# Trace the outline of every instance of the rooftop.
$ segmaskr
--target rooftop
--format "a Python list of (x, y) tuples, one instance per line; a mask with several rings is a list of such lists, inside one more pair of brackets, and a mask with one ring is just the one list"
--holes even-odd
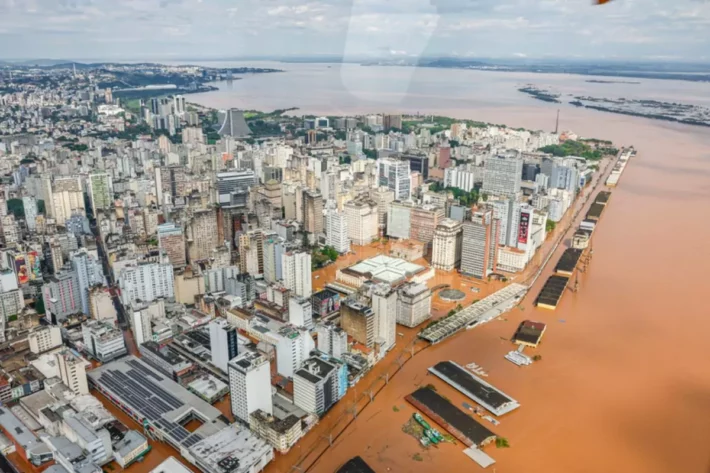
[(378, 256), (364, 260), (346, 269), (351, 272), (374, 280), (378, 282), (395, 283), (413, 276), (425, 270), (423, 266), (417, 265), (408, 261), (383, 255)]
[(235, 423), (196, 444), (189, 448), (189, 452), (196, 460), (198, 464), (203, 464), (208, 467), (210, 471), (229, 473), (243, 473), (250, 472), (253, 466), (262, 462), (265, 456), (274, 456), (272, 447), (246, 429)]

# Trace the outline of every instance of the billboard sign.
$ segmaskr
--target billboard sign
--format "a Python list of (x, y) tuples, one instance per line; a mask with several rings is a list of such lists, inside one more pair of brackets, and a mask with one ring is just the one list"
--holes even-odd
[(530, 220), (530, 214), (526, 212), (521, 212), (519, 226), (519, 231), (518, 242), (522, 244), (528, 244), (528, 239)]
[(39, 254), (35, 251), (28, 252), (28, 264), (29, 276), (32, 281), (42, 278), (41, 266), (41, 262)]
[(26, 259), (24, 255), (19, 255), (15, 257), (15, 266), (17, 278), (20, 285), (23, 285), (29, 282), (29, 272), (26, 263)]

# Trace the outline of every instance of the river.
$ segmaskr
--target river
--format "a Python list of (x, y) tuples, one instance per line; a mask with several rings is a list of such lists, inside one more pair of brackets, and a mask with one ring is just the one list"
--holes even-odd
[[(708, 473), (710, 466), (710, 373), (706, 345), (710, 322), (705, 296), (710, 286), (706, 275), (710, 274), (710, 132), (704, 128), (562, 106), (560, 128), (586, 136), (613, 140), (618, 145), (634, 145), (638, 151), (614, 191), (594, 237), (594, 256), (588, 271), (580, 276), (580, 291), (566, 294), (556, 312), (535, 309), (530, 296), (506, 318), (464, 333), (414, 356), (309, 472), (330, 473), (351, 456), (360, 455), (378, 472), (479, 471), (478, 467), (461, 453), (461, 446), (446, 445), (425, 451), (400, 428), (414, 410), (402, 399), (419, 385), (431, 383), (460, 407), (464, 397), (426, 374), (427, 367), (447, 358), (464, 365), (474, 361), (490, 372), (487, 380), (521, 402), (521, 408), (501, 418), (501, 425), (491, 429), (510, 440), (511, 449), (488, 448), (498, 473), (559, 472)], [(453, 116), (534, 129), (553, 129), (557, 105), (537, 101), (516, 91), (520, 84), (553, 85), (564, 92), (655, 99), (709, 105), (710, 85), (673, 81), (639, 80), (642, 84), (586, 84), (591, 77), (346, 65), (279, 64), (287, 73), (249, 76), (242, 80), (220, 84), (220, 91), (189, 96), (189, 100), (208, 106), (267, 110), (299, 106), (298, 113), (351, 114), (370, 112), (415, 112)], [(522, 319), (540, 320), (549, 324), (543, 343), (536, 351), (543, 359), (531, 367), (519, 368), (502, 358), (512, 347), (506, 342)], [(266, 472), (289, 472), (283, 461), (270, 465)]]

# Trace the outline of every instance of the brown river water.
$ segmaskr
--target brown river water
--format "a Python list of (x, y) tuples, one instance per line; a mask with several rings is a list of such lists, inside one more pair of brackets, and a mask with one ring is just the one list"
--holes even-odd
[[(704, 298), (710, 291), (710, 249), (710, 128), (686, 126), (539, 102), (516, 91), (518, 84), (552, 85), (566, 93), (658, 99), (707, 105), (710, 100), (710, 84), (642, 80), (640, 85), (586, 83), (589, 77), (399, 68), (368, 68), (351, 65), (276, 65), (290, 72), (219, 84), (221, 91), (191, 96), (187, 99), (207, 106), (266, 110), (300, 106), (298, 113), (343, 114), (389, 111), (432, 113), (536, 129), (553, 129), (556, 108), (562, 108), (560, 130), (571, 130), (583, 136), (613, 140), (618, 145), (634, 145), (639, 152), (626, 169), (593, 237), (594, 256), (587, 272), (580, 275), (580, 291), (566, 293), (556, 312), (535, 309), (532, 302), (543, 281), (539, 281), (523, 303), (523, 310), (515, 309), (505, 317), (415, 354), (344, 431), (307, 471), (329, 473), (355, 454), (361, 456), (378, 472), (453, 472), (482, 470), (462, 453), (462, 446), (448, 444), (426, 450), (400, 429), (414, 411), (403, 398), (418, 386), (430, 383), (459, 407), (467, 399), (425, 371), (440, 360), (453, 360), (463, 365), (475, 361), (489, 372), (487, 380), (520, 402), (522, 407), (502, 418), (500, 427), (487, 426), (510, 441), (510, 449), (485, 448), (497, 463), (488, 469), (499, 473), (558, 472), (707, 473), (710, 469), (710, 375), (707, 335), (710, 331), (710, 311)], [(543, 343), (533, 352), (542, 355), (542, 361), (521, 369), (502, 358), (513, 347), (507, 340), (523, 319), (541, 320), (549, 325)], [(320, 434), (316, 428), (299, 446), (267, 468), (268, 473), (302, 471), (292, 467)], [(326, 426), (345, 410), (352, 397), (321, 422)], [(394, 352), (406, 347), (414, 332), (405, 331)], [(437, 313), (448, 310), (435, 300)], [(368, 387), (357, 385), (360, 394)]]

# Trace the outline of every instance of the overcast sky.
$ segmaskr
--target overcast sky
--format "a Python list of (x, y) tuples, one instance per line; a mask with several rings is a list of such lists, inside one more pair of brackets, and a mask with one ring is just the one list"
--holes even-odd
[(710, 56), (710, 0), (615, 0), (604, 6), (592, 6), (592, 0), (329, 0), (306, 1), (286, 0), (0, 0), (0, 58), (111, 59), (164, 59), (263, 56), (323, 55), (415, 57), (422, 54), (479, 57), (569, 57), (709, 60)]

